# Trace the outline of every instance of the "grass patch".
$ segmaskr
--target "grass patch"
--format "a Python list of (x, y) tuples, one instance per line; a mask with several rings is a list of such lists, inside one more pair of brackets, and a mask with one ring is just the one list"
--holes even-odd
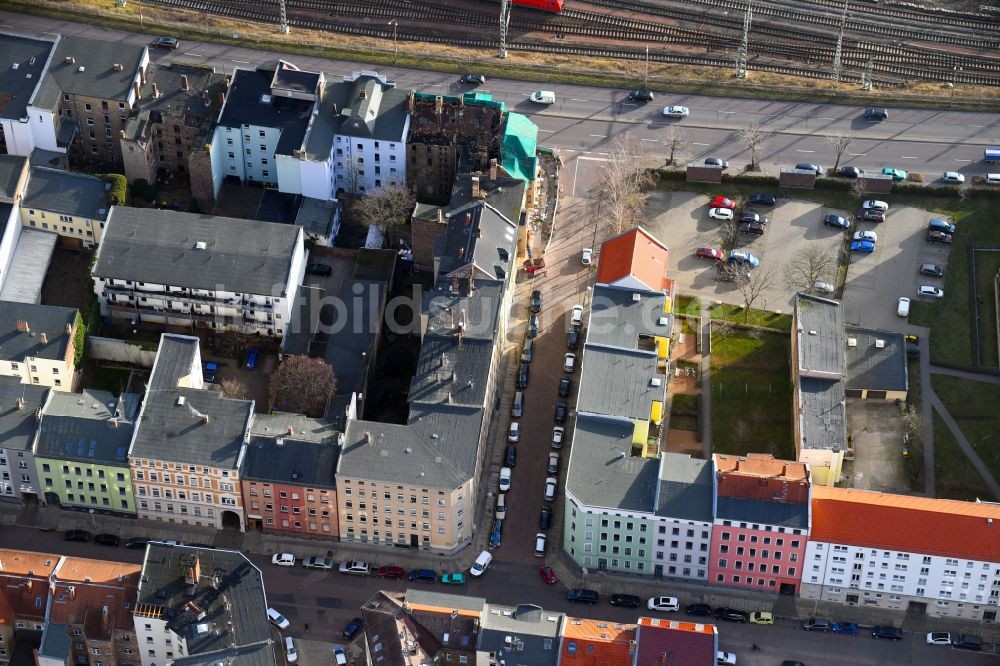
[(117, 396), (124, 392), (128, 385), (129, 378), (131, 374), (131, 369), (115, 368), (88, 364), (85, 369), (86, 380), (84, 383), (87, 387), (92, 389), (108, 391)]
[(1000, 366), (997, 343), (997, 314), (994, 281), (1000, 269), (1000, 252), (978, 252), (975, 258), (976, 278), (976, 286), (980, 296), (978, 328), (980, 353), (979, 361), (982, 366), (995, 368)]
[(990, 490), (971, 466), (949, 430), (939, 415), (935, 412), (933, 418), (935, 477), (935, 497), (971, 501), (979, 498), (988, 499), (992, 496)]
[(791, 410), (792, 396), (789, 361), (790, 341), (786, 334), (765, 332), (755, 337), (750, 332), (736, 329), (724, 335), (713, 332), (712, 340), (711, 421), (713, 448), (715, 452), (742, 455), (751, 452), (771, 453), (782, 459), (794, 459)]
[(674, 305), (674, 314), (687, 315), (696, 317), (700, 314), (701, 304), (700, 300), (697, 296), (680, 295), (676, 299)]
[[(751, 308), (747, 323), (751, 326), (789, 332), (791, 329), (793, 317), (789, 314), (784, 314)], [(739, 324), (744, 324), (745, 309), (741, 306), (726, 304), (715, 304), (710, 309), (710, 315), (713, 320), (727, 321)], [(715, 350), (713, 345), (713, 355)]]
[[(994, 479), (1000, 479), (1000, 419), (996, 408), (1000, 403), (1000, 386), (976, 381), (974, 390), (970, 390), (970, 381), (961, 378), (942, 375), (932, 375), (932, 384), (935, 392), (954, 419), (973, 448), (986, 465)], [(974, 469), (966, 462), (968, 476), (976, 476)]]

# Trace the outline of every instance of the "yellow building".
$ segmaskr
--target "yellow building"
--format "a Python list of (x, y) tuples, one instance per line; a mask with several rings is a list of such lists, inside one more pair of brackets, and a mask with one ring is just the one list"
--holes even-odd
[(0, 376), (20, 377), (21, 383), (49, 387), (62, 391), (71, 391), (73, 385), (77, 310), (70, 308), (4, 301), (0, 303), (0, 330), (6, 331), (3, 344), (0, 348)]
[(23, 226), (57, 233), (63, 239), (63, 243), (72, 246), (94, 248), (100, 243), (110, 207), (106, 200), (111, 185), (98, 177), (43, 167), (32, 167), (24, 195), (20, 205), (21, 222)]

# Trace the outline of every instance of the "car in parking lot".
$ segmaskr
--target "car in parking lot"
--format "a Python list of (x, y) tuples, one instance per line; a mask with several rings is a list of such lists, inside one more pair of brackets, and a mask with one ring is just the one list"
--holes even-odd
[(463, 573), (451, 573), (447, 574), (443, 574), (441, 577), (441, 584), (457, 585), (465, 584), (466, 580)]
[(482, 551), (476, 559), (470, 569), (470, 575), (474, 577), (482, 576), (488, 568), (493, 558), (491, 553), (487, 551)]
[(334, 660), (335, 666), (347, 666), (348, 663), (346, 653), (343, 647), (337, 646), (333, 650)]
[(559, 382), (558, 391), (559, 397), (569, 397), (572, 387), (572, 380), (567, 377), (562, 377)]
[(64, 540), (72, 542), (89, 542), (91, 539), (91, 533), (85, 530), (80, 530), (72, 529), (66, 531), (64, 534)]
[(807, 631), (829, 632), (831, 628), (831, 623), (826, 620), (813, 618), (809, 618), (801, 623), (802, 628)]
[(552, 509), (550, 505), (544, 504), (540, 507), (539, 526), (540, 529), (548, 529), (551, 527), (552, 517)]
[(752, 269), (758, 267), (760, 263), (759, 259), (756, 256), (749, 252), (744, 250), (735, 249), (730, 251), (727, 257), (727, 262), (731, 264), (739, 264)]
[(410, 571), (407, 575), (408, 580), (411, 582), (435, 583), (437, 579), (437, 574), (434, 570), (423, 568), (421, 569), (415, 569)]
[(668, 596), (656, 596), (648, 599), (647, 604), (647, 609), (650, 610), (664, 612), (671, 612), (679, 610), (679, 603), (677, 598)]
[(332, 273), (332, 267), (326, 264), (312, 263), (307, 265), (306, 271), (308, 274), (320, 276), (330, 276)]
[(832, 284), (821, 281), (816, 281), (813, 286), (814, 290), (820, 293), (829, 294), (834, 294), (835, 288)]
[(888, 114), (885, 108), (878, 107), (874, 108), (867, 108), (864, 112), (864, 117), (866, 120), (881, 121), (888, 119)]
[(497, 520), (493, 524), (492, 530), (491, 530), (488, 543), (490, 548), (499, 548), (502, 542), (502, 533), (503, 521)]
[(907, 356), (920, 356), (919, 336), (910, 334), (906, 334), (904, 338), (906, 349)]
[(956, 226), (953, 224), (941, 219), (931, 219), (928, 224), (928, 229), (942, 232), (948, 234), (954, 234), (956, 230)]
[(246, 368), (250, 370), (254, 370), (258, 361), (260, 354), (260, 349), (255, 347), (250, 349), (247, 357), (246, 364)]
[(909, 298), (905, 297), (900, 297), (898, 301), (897, 310), (897, 316), (904, 317), (908, 316), (909, 311), (911, 302)]
[(486, 77), (481, 74), (470, 74), (463, 74), (460, 78), (459, 83), (466, 85), (472, 85), (476, 86), (486, 84)]
[(533, 313), (539, 313), (542, 307), (542, 298), (540, 290), (533, 290), (531, 294), (530, 301), (530, 311)]
[(978, 651), (983, 650), (984, 642), (983, 640), (979, 635), (964, 634), (958, 636), (953, 639), (952, 644), (955, 648)]
[(920, 285), (918, 288), (918, 296), (929, 298), (938, 299), (943, 298), (944, 293), (942, 289), (929, 285)]
[(545, 583), (549, 585), (557, 583), (558, 579), (551, 567), (545, 564), (539, 565), (539, 573)]
[(943, 267), (937, 264), (931, 263), (922, 263), (918, 272), (922, 275), (933, 277), (943, 277), (944, 273)]
[(856, 241), (869, 241), (873, 243), (877, 243), (877, 234), (872, 231), (858, 231), (854, 233), (853, 238)]
[(906, 171), (904, 170), (891, 167), (885, 167), (881, 171), (882, 175), (887, 175), (891, 177), (893, 181), (903, 181), (907, 179), (908, 175)]
[(819, 165), (811, 163), (799, 163), (794, 167), (798, 170), (812, 171), (818, 176), (822, 176), (824, 172), (823, 167)]
[(855, 241), (851, 243), (850, 249), (854, 252), (869, 253), (874, 252), (875, 248), (875, 244), (869, 241)]
[(359, 617), (355, 617), (347, 624), (342, 632), (342, 637), (348, 640), (352, 640), (363, 627), (363, 620)]
[(502, 467), (500, 471), (499, 480), (499, 492), (506, 492), (510, 490), (512, 471), (510, 467)]
[(566, 403), (560, 402), (556, 404), (554, 412), (554, 419), (555, 423), (562, 425), (566, 422), (568, 410)]
[(903, 637), (903, 633), (901, 629), (890, 626), (874, 626), (872, 632), (873, 638), (900, 641)]
[(364, 561), (344, 561), (339, 566), (339, 572), (342, 574), (367, 576), (370, 575), (370, 564)]
[(885, 212), (879, 209), (862, 208), (856, 214), (856, 220), (870, 222), (881, 223), (885, 221)]
[(840, 168), (839, 175), (846, 178), (857, 178), (866, 174), (865, 169), (850, 165), (846, 165)]
[(219, 369), (219, 365), (214, 362), (204, 362), (202, 370), (203, 380), (208, 383), (215, 383)]
[(526, 389), (528, 385), (530, 372), (530, 368), (528, 364), (522, 363), (519, 367), (517, 380), (516, 381), (516, 388), (521, 389)]
[(718, 208), (735, 209), (735, 202), (728, 198), (720, 195), (716, 195), (710, 200), (709, 205), (710, 208)]
[(695, 253), (697, 257), (716, 261), (720, 261), (724, 259), (725, 255), (721, 249), (710, 247), (703, 247), (697, 249)]
[(834, 214), (828, 214), (824, 216), (823, 225), (846, 229), (850, 227), (850, 222), (844, 217)]
[(689, 116), (689, 111), (688, 107), (677, 105), (671, 105), (663, 107), (662, 114), (665, 116), (672, 118), (685, 118)]
[(558, 481), (556, 477), (548, 477), (545, 479), (544, 492), (543, 496), (546, 501), (554, 501), (555, 499)]
[(942, 181), (947, 183), (951, 183), (960, 184), (965, 182), (965, 176), (959, 172), (953, 171), (945, 171), (942, 177)]
[(709, 209), (709, 216), (714, 219), (726, 221), (733, 219), (734, 215), (733, 209), (721, 207), (714, 207)]
[(931, 632), (927, 634), (926, 641), (928, 644), (937, 645), (951, 645), (952, 639), (951, 634), (947, 632)]
[(747, 202), (749, 205), (760, 206), (776, 206), (776, 198), (774, 195), (761, 193), (756, 193), (749, 195)]
[(561, 426), (557, 426), (553, 428), (551, 447), (555, 449), (559, 449), (562, 447), (562, 443), (564, 434), (564, 428)]
[(151, 46), (161, 48), (177, 49), (179, 46), (179, 40), (174, 37), (160, 36), (162, 37), (157, 37), (152, 41)]
[(693, 603), (685, 606), (685, 614), (689, 616), (710, 617), (713, 615), (713, 609), (710, 605), (701, 603)]
[(759, 213), (748, 211), (740, 215), (740, 223), (756, 223), (762, 225), (766, 225), (768, 221), (767, 217)]
[(576, 355), (572, 353), (567, 353), (564, 357), (564, 361), (563, 368), (564, 372), (570, 373), (574, 372), (575, 366)]
[(737, 663), (736, 656), (734, 653), (722, 651), (717, 651), (716, 656), (716, 662), (717, 666), (735, 666)]
[(120, 544), (120, 539), (117, 535), (105, 533), (94, 535), (93, 541), (95, 544), (112, 547), (116, 547)]
[(765, 232), (765, 228), (762, 224), (754, 222), (745, 222), (740, 224), (739, 229), (740, 233), (751, 235), (763, 235)]
[(583, 306), (579, 304), (574, 304), (571, 309), (571, 325), (578, 327), (582, 325), (583, 314), (584, 310)]
[(713, 157), (709, 157), (704, 160), (704, 165), (707, 166), (721, 167), (724, 170), (729, 168), (729, 162), (720, 158)]
[(933, 230), (929, 230), (925, 237), (927, 243), (949, 245), (952, 243), (952, 235), (944, 232)]
[(294, 566), (295, 562), (295, 556), (290, 553), (275, 553), (272, 557), (272, 564), (278, 566)]
[(612, 594), (609, 600), (609, 603), (614, 606), (630, 608), (638, 608), (641, 603), (640, 597), (629, 594)]
[(735, 609), (723, 607), (714, 609), (713, 614), (716, 619), (739, 623), (748, 623), (749, 617), (747, 613)]
[(385, 578), (395, 580), (401, 580), (406, 574), (405, 570), (402, 567), (387, 565), (379, 567), (376, 571), (376, 575), (381, 578)]
[(750, 615), (750, 623), (753, 624), (770, 625), (774, 624), (774, 618), (772, 612), (761, 611), (763, 612), (752, 612)]
[(272, 608), (267, 608), (267, 614), (269, 621), (273, 623), (277, 627), (282, 630), (286, 629), (290, 626), (290, 622), (279, 612)]
[(889, 210), (889, 205), (887, 202), (879, 200), (866, 200), (861, 203), (861, 208), (868, 209), (875, 209), (885, 211)]
[(857, 635), (859, 627), (856, 623), (837, 622), (832, 624), (831, 630), (835, 633), (849, 635)]
[(642, 88), (630, 92), (628, 96), (629, 100), (636, 101), (652, 101), (654, 98), (654, 92), (647, 88)]

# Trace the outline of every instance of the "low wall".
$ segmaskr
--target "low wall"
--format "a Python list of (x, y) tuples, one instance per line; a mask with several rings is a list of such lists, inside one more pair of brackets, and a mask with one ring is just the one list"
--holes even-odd
[(143, 367), (152, 368), (157, 351), (145, 349), (137, 344), (110, 338), (91, 336), (88, 340), (88, 357), (96, 359)]

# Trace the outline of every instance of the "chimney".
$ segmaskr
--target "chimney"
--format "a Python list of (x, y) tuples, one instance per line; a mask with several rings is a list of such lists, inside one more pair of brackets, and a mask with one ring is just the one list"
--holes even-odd
[(121, 72), (124, 68), (122, 64), (118, 63), (114, 63), (113, 66), (113, 71), (117, 72)]
[(42, 417), (42, 411), (41, 407), (37, 407), (34, 413), (35, 420), (36, 422), (40, 422)]
[(65, 331), (67, 335), (72, 335), (73, 331), (73, 327), (72, 324), (67, 323), (65, 327)]
[(200, 558), (197, 553), (194, 553), (190, 556), (191, 560), (184, 569), (185, 584), (190, 585), (197, 585), (197, 584), (201, 577), (200, 566)]
[(30, 326), (28, 320), (17, 320), (16, 325), (16, 330), (20, 332), (30, 332)]
[(182, 74), (180, 77), (180, 89), (184, 91), (189, 90), (188, 78), (186, 74)]
[(23, 409), (25, 405), (25, 401), (22, 397), (18, 397), (16, 401), (16, 407), (19, 411), (23, 410)]
[(225, 95), (223, 92), (219, 92), (217, 98), (218, 103), (221, 108), (225, 102)]
[(470, 227), (472, 220), (472, 216), (470, 211), (467, 211), (464, 216), (464, 223), (465, 227)]
[(47, 335), (44, 331), (39, 334), (40, 340), (40, 344), (47, 344), (48, 340), (47, 339)]
[(118, 419), (114, 416), (110, 421), (110, 423), (111, 427), (117, 429), (118, 427)]
[(76, 594), (76, 588), (73, 584), (67, 587), (67, 595), (70, 600), (75, 600)]
[(294, 430), (293, 426), (289, 425), (287, 429), (287, 432), (288, 436), (292, 436), (294, 434)]
[(360, 99), (364, 99), (367, 97), (366, 92), (366, 90), (362, 89), (359, 92), (359, 97)]
[(202, 97), (203, 103), (205, 107), (209, 107), (211, 104), (211, 99), (209, 94), (207, 90), (205, 92), (204, 90)]
[(146, 67), (140, 67), (139, 71), (140, 75), (140, 79), (143, 85), (145, 85), (147, 81), (147, 74)]
[(141, 83), (139, 82), (135, 82), (134, 84), (134, 88), (136, 100), (140, 100), (142, 98), (141, 87)]
[(408, 92), (407, 98), (408, 112), (412, 114), (415, 108), (415, 91), (412, 90)]
[(494, 181), (498, 179), (498, 164), (496, 158), (492, 158), (490, 161), (490, 168), (489, 172), (490, 176), (490, 180)]
[(75, 57), (71, 56), (67, 56), (64, 61), (67, 64), (75, 64)]
[(443, 112), (443, 96), (435, 96), (435, 115), (441, 116)]
[(203, 414), (201, 418), (201, 422), (204, 424), (208, 424), (210, 419), (209, 420), (209, 415), (205, 414)]
[(437, 219), (439, 224), (443, 224), (444, 222), (444, 216), (443, 209), (439, 208), (437, 210)]
[(369, 430), (365, 430), (363, 434), (363, 439), (364, 443), (371, 443), (371, 434)]
[(474, 199), (479, 199), (481, 196), (480, 180), (479, 176), (471, 176), (471, 197)]
[(158, 98), (160, 96), (160, 92), (157, 83), (154, 82), (152, 85), (152, 93), (154, 98)]

